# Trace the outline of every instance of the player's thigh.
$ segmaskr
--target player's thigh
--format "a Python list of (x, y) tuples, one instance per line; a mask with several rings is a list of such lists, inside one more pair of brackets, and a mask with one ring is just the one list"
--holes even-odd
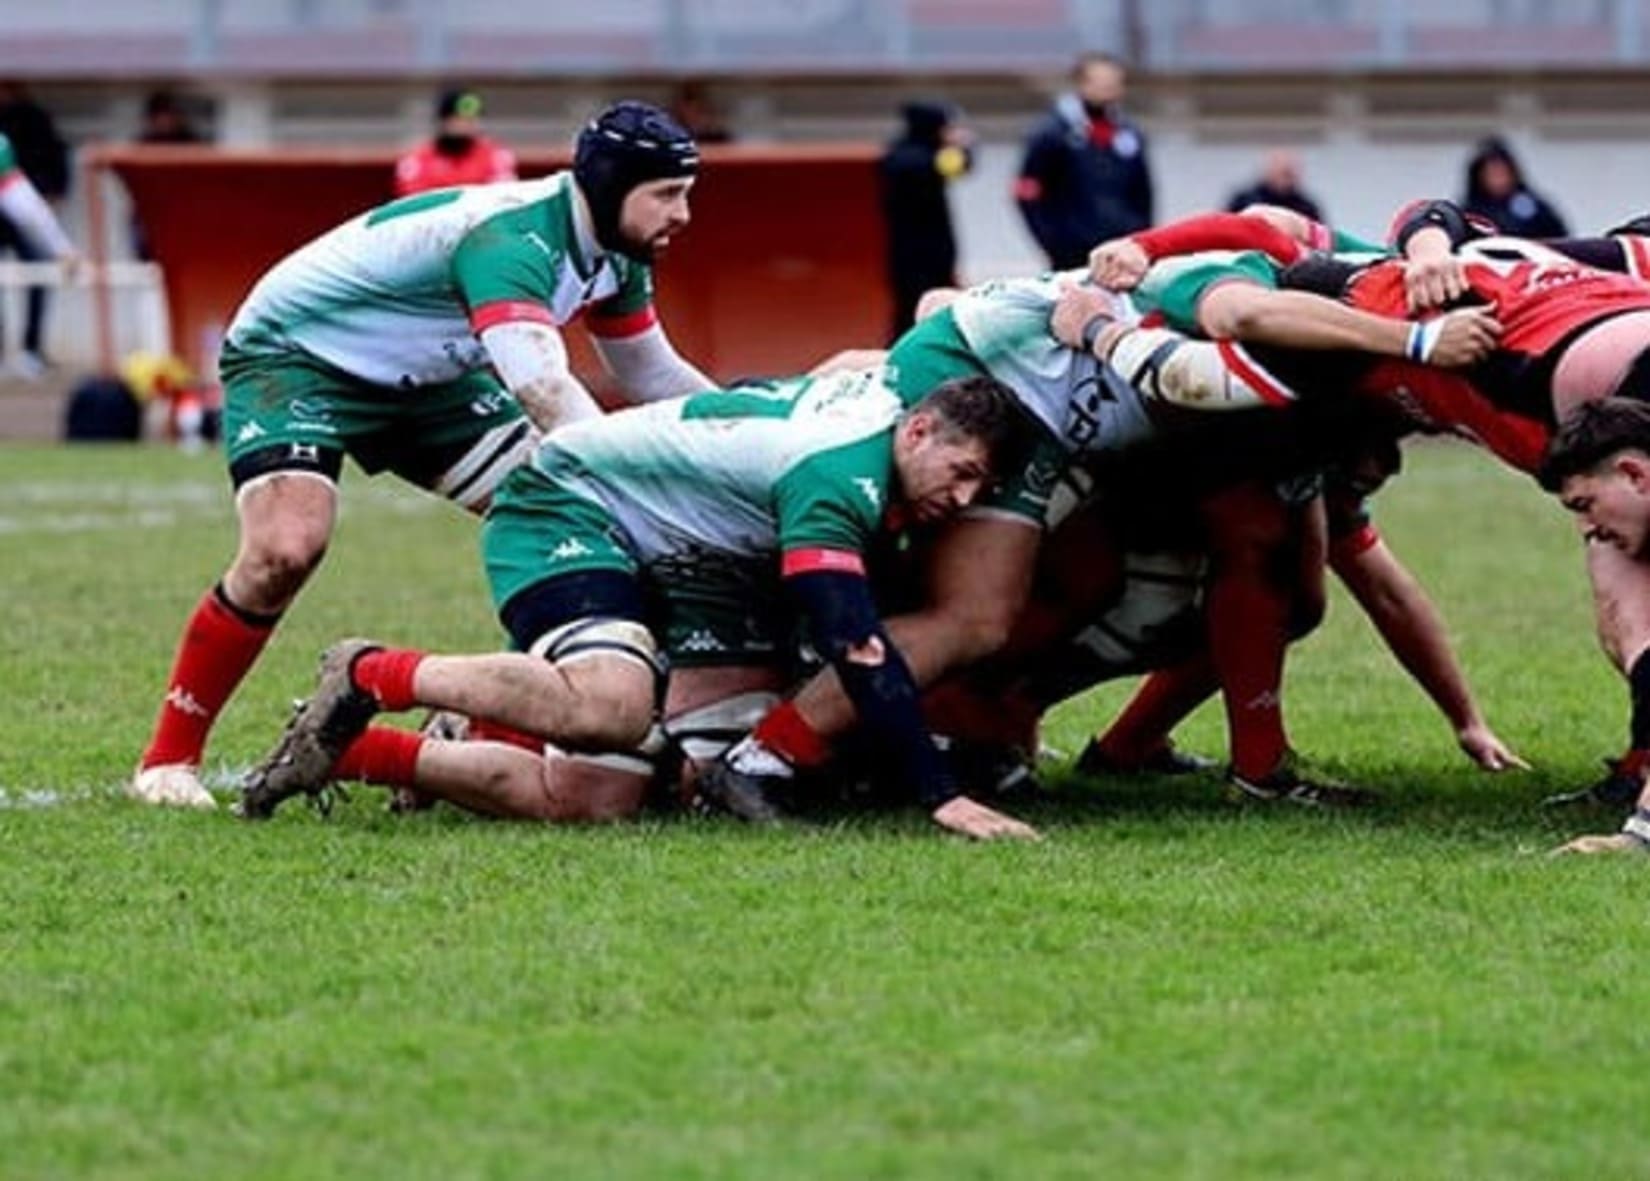
[(367, 471), (388, 470), (477, 514), (484, 512), (505, 476), (528, 459), (540, 437), (515, 400), (491, 372), (479, 372), (441, 386), (421, 389), (383, 430), (357, 440), (352, 453)]

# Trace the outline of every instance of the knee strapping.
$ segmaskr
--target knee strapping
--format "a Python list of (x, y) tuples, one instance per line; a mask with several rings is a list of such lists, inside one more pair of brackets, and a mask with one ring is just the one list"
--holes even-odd
[(646, 626), (633, 620), (609, 617), (591, 617), (566, 623), (544, 634), (530, 645), (527, 653), (561, 665), (602, 656), (614, 656), (641, 664), (661, 680), (666, 675), (667, 667), (656, 641)]
[(1241, 410), (1296, 401), (1295, 393), (1265, 370), (1239, 347), (1233, 344), (1188, 340), (1176, 333), (1162, 329), (1138, 328), (1122, 336), (1107, 360), (1147, 401), (1201, 411)]
[(718, 758), (749, 732), (780, 700), (778, 693), (751, 690), (683, 712), (665, 720), (664, 731), (671, 741), (687, 758), (696, 762), (709, 762)]

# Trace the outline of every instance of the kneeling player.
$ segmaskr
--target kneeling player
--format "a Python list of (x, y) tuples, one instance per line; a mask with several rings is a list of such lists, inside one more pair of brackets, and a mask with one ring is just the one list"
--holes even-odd
[(509, 743), (450, 744), (362, 732), (373, 713), (422, 705), (451, 710), (566, 746), (589, 750), (639, 749), (645, 754), (654, 701), (646, 595), (661, 590), (679, 616), (691, 608), (692, 581), (679, 576), (697, 558), (759, 576), (775, 563), (816, 650), (837, 670), (864, 725), (875, 732), (937, 824), (974, 837), (1034, 836), (1030, 829), (958, 795), (922, 721), (915, 686), (901, 656), (882, 631), (864, 576), (863, 549), (890, 512), (918, 522), (941, 521), (967, 506), (1017, 449), (1022, 425), (1011, 400), (996, 382), (977, 378), (943, 384), (909, 411), (870, 374), (844, 375), (708, 393), (566, 428), (545, 442), (532, 463), (507, 478), (489, 515), (484, 544), (493, 597), (518, 652), (460, 658), (341, 645), (324, 661), (321, 687), (246, 786), (246, 814), (262, 817), (295, 793), (318, 793), (339, 773), (359, 773), (375, 742), (403, 750), (397, 771), (422, 790), (495, 815), (560, 819), (625, 814), (640, 806), (646, 783), (581, 815), (547, 779), (546, 761)]

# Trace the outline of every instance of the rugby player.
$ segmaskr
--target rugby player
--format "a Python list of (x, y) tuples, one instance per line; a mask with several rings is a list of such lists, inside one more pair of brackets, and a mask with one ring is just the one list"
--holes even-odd
[[(1558, 495), (1565, 507), (1575, 514), (1589, 550), (1609, 549), (1639, 564), (1650, 559), (1650, 404), (1638, 397), (1615, 397), (1582, 404), (1566, 414), (1551, 444), (1540, 475), (1544, 487)], [(1650, 791), (1642, 752), (1650, 751), (1650, 713), (1640, 707), (1650, 687), (1642, 684), (1647, 657), (1641, 656), (1628, 674), (1633, 697), (1630, 753), (1601, 785), (1576, 796), (1634, 808), (1619, 833), (1580, 837), (1560, 847), (1557, 852), (1650, 852)], [(1629, 627), (1650, 627), (1650, 620), (1640, 616)]]
[(386, 469), (475, 513), (483, 512), (503, 476), (530, 454), (539, 434), (595, 415), (599, 408), (571, 371), (560, 330), (581, 314), (602, 358), (631, 399), (647, 401), (683, 395), (715, 384), (675, 352), (654, 315), (651, 272), (654, 259), (689, 222), (688, 198), (700, 160), (693, 138), (666, 114), (645, 104), (624, 101), (604, 111), (579, 133), (573, 169), (534, 181), (446, 189), (406, 197), (351, 220), (288, 256), (258, 282), (228, 329), (220, 366), (225, 389), (224, 430), (240, 528), (239, 549), (225, 574), (199, 601), (185, 627), (155, 727), (128, 790), (149, 803), (212, 806), (197, 772), (211, 726), (323, 555), (333, 530), (339, 472), (346, 453), (370, 473)]
[[(866, 581), (864, 551), (889, 518), (932, 525), (958, 513), (1010, 463), (1024, 427), (1011, 397), (992, 379), (975, 376), (939, 384), (908, 408), (869, 371), (705, 393), (566, 428), (545, 440), (529, 464), (505, 478), (488, 516), (483, 545), (494, 602), (516, 650), (498, 655), (448, 657), (351, 641), (328, 650), (316, 694), (294, 719), (280, 745), (247, 779), (244, 814), (262, 818), (292, 794), (321, 792), (336, 777), (405, 785), (487, 814), (534, 819), (605, 819), (635, 813), (645, 798), (659, 664), (658, 632), (677, 650), (731, 647), (775, 657), (785, 644), (763, 619), (763, 589), (778, 575), (817, 652), (835, 669), (860, 719), (938, 825), (974, 838), (1033, 837), (1032, 829), (960, 795), (922, 722), (916, 686), (899, 651), (883, 631)], [(419, 706), (451, 710), (504, 730), (599, 754), (616, 750), (635, 763), (625, 788), (608, 777), (600, 789), (563, 759), (549, 759), (512, 741), (444, 742), (367, 724), (373, 714)], [(735, 748), (728, 758), (762, 758), (760, 750)], [(663, 620), (649, 610), (649, 597), (664, 600)]]
[(79, 262), (79, 253), (65, 232), (52, 209), (19, 166), (13, 146), (5, 134), (0, 134), (0, 214), (10, 221), (39, 255), (56, 260), (69, 267)]
[[(887, 380), (898, 392), (962, 374), (988, 374), (1009, 387), (1039, 426), (1039, 443), (1026, 469), (941, 534), (928, 554), (927, 593), (920, 609), (890, 619), (890, 630), (923, 687), (1001, 648), (1025, 601), (1039, 544), (1060, 475), (1075, 455), (1123, 452), (1216, 411), (1251, 409), (1269, 402), (1213, 345), (1184, 341), (1188, 353), (1203, 356), (1182, 381), (1128, 381), (1093, 348), (1072, 348), (1052, 333), (1050, 319), (1067, 280), (1050, 278), (998, 281), (928, 300), (927, 315), (885, 355)], [(770, 778), (783, 778), (826, 759), (830, 739), (845, 732), (855, 717), (828, 671), (807, 684), (789, 706), (782, 725), (764, 720), (750, 736), (763, 752)], [(1336, 342), (1403, 343), (1404, 333), (1379, 319), (1334, 306), (1329, 300), (1301, 297), (1292, 317), (1299, 330)], [(1480, 355), (1489, 342), (1483, 316), (1471, 313), (1450, 317), (1438, 336), (1438, 358), (1462, 363)], [(739, 797), (759, 794), (762, 786), (723, 765), (701, 779), (701, 789), (714, 796), (726, 784), (736, 784)], [(1127, 330), (1133, 313), (1126, 301), (1112, 300), (1106, 316)], [(870, 362), (875, 355), (857, 351), (852, 360)]]
[[(1353, 306), (1393, 318), (1442, 299), (1493, 306), (1505, 330), (1496, 350), (1470, 377), (1418, 372), (1379, 391), (1412, 402), (1423, 401), (1441, 417), (1490, 407), (1491, 423), (1469, 430), (1507, 462), (1532, 474), (1537, 465), (1526, 446), (1511, 451), (1492, 441), (1490, 426), (1544, 443), (1560, 417), (1583, 404), (1615, 395), (1643, 397), (1650, 351), (1650, 288), (1642, 280), (1650, 252), (1642, 221), (1603, 237), (1538, 243), (1484, 234), (1448, 201), (1424, 201), (1405, 208), (1396, 221), (1394, 239), (1400, 249), (1437, 260), (1453, 248), (1459, 256), (1439, 272), (1449, 278), (1440, 291), (1417, 292), (1396, 262), (1302, 260), (1298, 242), (1263, 246), (1281, 260), (1297, 260), (1283, 274), (1283, 282), (1339, 297)], [(1587, 561), (1601, 646), (1629, 682), (1634, 734), (1650, 734), (1650, 584), (1641, 561), (1616, 546), (1588, 545)], [(1554, 800), (1631, 801), (1643, 789), (1650, 754), (1634, 740), (1603, 782)], [(1172, 228), (1180, 243), (1231, 245), (1253, 230), (1203, 219)]]

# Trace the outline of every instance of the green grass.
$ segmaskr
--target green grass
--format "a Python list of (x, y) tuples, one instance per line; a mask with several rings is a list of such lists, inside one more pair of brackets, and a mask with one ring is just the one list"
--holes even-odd
[[(449, 813), (391, 820), (367, 791), (327, 823), (293, 807), (268, 826), (137, 808), (113, 793), (142, 743), (179, 623), (232, 547), (229, 499), (216, 461), (151, 451), (0, 452), (0, 585), (9, 615), (0, 649), (0, 900), (0, 1176), (618, 1176), (725, 1177), (1641, 1177), (1637, 1089), (1650, 987), (1635, 970), (1650, 924), (1636, 897), (1647, 867), (1633, 860), (1547, 861), (1540, 851), (1605, 818), (1546, 816), (1534, 805), (1545, 792), (1588, 779), (1624, 734), (1623, 693), (1595, 650), (1574, 532), (1534, 488), (1462, 450), (1423, 450), (1377, 509), (1384, 533), (1440, 600), (1493, 722), (1538, 768), (1506, 778), (1479, 775), (1344, 598), (1291, 664), (1289, 712), (1297, 746), (1389, 796), (1373, 814), (1352, 818), (1230, 810), (1213, 780), (1102, 784), (1039, 808), (1049, 841), (1036, 847), (971, 847), (941, 839), (912, 817), (866, 819), (815, 832), (764, 834), (701, 821), (565, 832), (479, 823)], [(461, 650), (493, 644), (471, 526), (456, 514), (380, 483), (352, 482), (332, 557), (219, 727), (213, 757), (233, 769), (265, 750), (323, 643), (352, 631)], [(1119, 686), (1059, 711), (1048, 739), (1069, 751), (1123, 697)], [(1185, 730), (1189, 746), (1219, 751), (1221, 720), (1206, 709)], [(56, 806), (21, 806), (32, 792), (56, 792)]]

